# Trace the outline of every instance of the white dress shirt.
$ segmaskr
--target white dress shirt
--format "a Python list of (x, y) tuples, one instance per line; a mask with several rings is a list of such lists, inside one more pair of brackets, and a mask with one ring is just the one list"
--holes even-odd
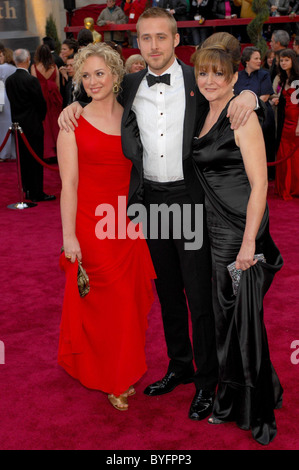
[(140, 134), (141, 141), (143, 145), (143, 156), (144, 178), (152, 181), (161, 182), (168, 182), (182, 180), (184, 179), (183, 172), (182, 151), (183, 143), (183, 129), (185, 110), (185, 89), (182, 68), (176, 60), (163, 74), (170, 73), (171, 77), (170, 85), (159, 83), (149, 87), (145, 76), (140, 85), (133, 103), (132, 108), (136, 115)]

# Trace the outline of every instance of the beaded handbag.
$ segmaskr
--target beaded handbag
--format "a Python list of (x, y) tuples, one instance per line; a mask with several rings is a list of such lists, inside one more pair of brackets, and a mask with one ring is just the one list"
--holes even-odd
[[(238, 289), (242, 273), (242, 269), (236, 269), (236, 263), (234, 260), (234, 262), (228, 265), (227, 268), (232, 279), (232, 280), (233, 293), (236, 297)], [(267, 262), (263, 253), (254, 255), (254, 259), (257, 259), (262, 262)]]

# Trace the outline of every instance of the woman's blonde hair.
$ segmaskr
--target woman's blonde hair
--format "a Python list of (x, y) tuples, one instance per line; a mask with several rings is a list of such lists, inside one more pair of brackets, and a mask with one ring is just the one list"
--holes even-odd
[(225, 77), (226, 81), (229, 81), (237, 71), (238, 71), (241, 57), (241, 49), (239, 41), (233, 36), (225, 32), (222, 32), (214, 34), (207, 39), (195, 53), (192, 58), (194, 65), (195, 76), (197, 77), (200, 71), (207, 71), (211, 69), (214, 72), (221, 70)]
[(15, 62), (13, 58), (13, 50), (12, 50), (8, 48), (4, 48), (3, 55), (4, 53), (4, 63), (10, 64), (11, 65), (15, 65)]
[(142, 56), (139, 54), (134, 54), (130, 56), (129, 56), (125, 63), (125, 69), (126, 73), (130, 73), (130, 69), (133, 64), (136, 63), (142, 63), (144, 66), (145, 68), (146, 64), (146, 63)]
[(94, 56), (102, 58), (107, 66), (111, 71), (112, 75), (117, 76), (117, 83), (120, 84), (124, 76), (125, 72), (123, 62), (118, 52), (111, 47), (105, 43), (98, 43), (96, 44), (90, 44), (83, 48), (78, 51), (74, 58), (74, 63), (73, 65), (75, 73), (74, 74), (74, 81), (77, 86), (82, 82), (82, 71), (85, 61), (90, 57)]

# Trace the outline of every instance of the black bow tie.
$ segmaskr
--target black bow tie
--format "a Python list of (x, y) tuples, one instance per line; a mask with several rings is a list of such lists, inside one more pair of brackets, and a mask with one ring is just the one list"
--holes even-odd
[(159, 76), (155, 76), (151, 74), (148, 74), (146, 77), (149, 88), (150, 87), (157, 83), (164, 83), (168, 85), (170, 85), (170, 74), (166, 74)]

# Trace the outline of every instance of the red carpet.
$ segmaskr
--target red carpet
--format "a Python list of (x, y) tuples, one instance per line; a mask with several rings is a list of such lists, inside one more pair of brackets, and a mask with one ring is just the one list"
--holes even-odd
[[(298, 402), (299, 366), (291, 362), (291, 342), (299, 340), (298, 301), (299, 271), (299, 199), (285, 202), (274, 197), (272, 185), (269, 191), (272, 234), (284, 257), (285, 265), (276, 278), (266, 298), (265, 316), (273, 362), (285, 390), (283, 408), (276, 411), (278, 434), (273, 443), (265, 448), (258, 445), (247, 431), (242, 431), (233, 424), (213, 426), (204, 421), (197, 423), (188, 419), (188, 410), (194, 391), (192, 384), (179, 386), (173, 393), (157, 398), (146, 397), (142, 392), (146, 385), (162, 377), (167, 369), (167, 360), (160, 316), (159, 305), (157, 300), (150, 313), (147, 346), (148, 371), (137, 386), (137, 396), (130, 398), (130, 411), (121, 413), (112, 408), (104, 394), (86, 389), (66, 374), (56, 363), (60, 318), (64, 284), (64, 277), (57, 264), (62, 242), (59, 208), (59, 201), (39, 203), (37, 207), (21, 211), (7, 209), (7, 205), (18, 201), (16, 163), (0, 163), (1, 269), (1, 307), (0, 340), (5, 347), (5, 364), (0, 364), (0, 449), (5, 450), (162, 450), (174, 451), (193, 450), (293, 450), (299, 448), (299, 406)], [(59, 196), (60, 184), (58, 173), (45, 169), (45, 192)]]

